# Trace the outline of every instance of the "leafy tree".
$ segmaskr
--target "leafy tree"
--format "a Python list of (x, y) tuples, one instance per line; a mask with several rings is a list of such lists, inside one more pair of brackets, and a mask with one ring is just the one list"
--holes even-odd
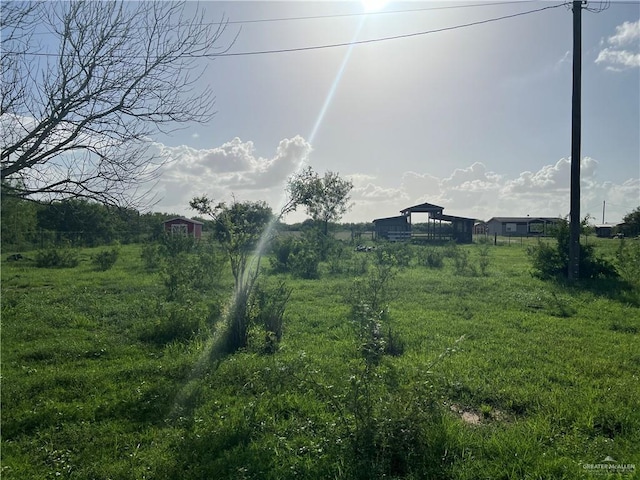
[(240, 202), (234, 201), (230, 206), (223, 202), (216, 204), (206, 196), (194, 198), (189, 205), (201, 214), (210, 216), (214, 221), (214, 236), (223, 247), (229, 258), (236, 288), (241, 285), (245, 277), (249, 257), (254, 251), (269, 222), (273, 217), (271, 208), (264, 202)]
[(6, 249), (10, 245), (16, 248), (22, 248), (32, 242), (34, 233), (37, 229), (37, 213), (39, 205), (35, 203), (15, 198), (10, 196), (6, 196), (3, 187), (1, 197), (0, 222), (2, 247)]
[(38, 225), (41, 229), (56, 232), (57, 240), (65, 240), (92, 246), (102, 243), (108, 243), (115, 239), (117, 232), (125, 228), (124, 224), (105, 206), (101, 204), (81, 199), (70, 199), (41, 206), (37, 214)]
[[(234, 200), (232, 204), (228, 205), (223, 202), (216, 204), (206, 196), (202, 196), (191, 199), (190, 206), (201, 214), (210, 216), (214, 221), (214, 236), (220, 242), (230, 261), (235, 283), (234, 300), (228, 316), (228, 329), (226, 333), (226, 348), (229, 353), (247, 345), (249, 328), (251, 320), (250, 316), (252, 295), (259, 275), (260, 267), (261, 252), (259, 246), (266, 228), (273, 217), (271, 208), (264, 202), (238, 202)], [(258, 252), (255, 268), (248, 270), (248, 260), (257, 247)]]
[(622, 227), (622, 231), (626, 237), (632, 237), (640, 235), (640, 205), (634, 209), (634, 210), (623, 217), (624, 224)]
[(329, 223), (338, 221), (351, 208), (350, 199), (350, 193), (353, 187), (352, 182), (341, 178), (338, 173), (327, 171), (323, 177), (308, 167), (302, 171), (292, 176), (289, 180), (287, 187), (293, 206), (304, 205), (313, 220), (322, 224), (322, 232), (327, 236)]
[[(1, 91), (0, 116), (3, 133), (0, 140), (0, 177), (10, 193), (17, 197), (52, 200), (71, 197), (90, 198), (110, 205), (139, 205), (147, 200), (137, 187), (154, 177), (163, 158), (151, 150), (152, 146), (148, 140), (154, 133), (171, 131), (190, 122), (208, 122), (213, 115), (214, 98), (210, 89), (198, 90), (194, 84), (206, 68), (197, 57), (213, 56), (226, 27), (224, 20), (218, 24), (205, 21), (204, 12), (184, 2), (127, 2), (122, 0), (110, 2), (76, 1), (66, 2), (3, 2), (0, 23), (2, 38), (0, 46)], [(48, 31), (45, 43), (40, 41), (36, 27)]]

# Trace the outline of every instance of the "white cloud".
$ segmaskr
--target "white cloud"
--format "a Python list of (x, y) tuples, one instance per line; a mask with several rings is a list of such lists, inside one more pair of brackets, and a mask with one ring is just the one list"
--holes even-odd
[(616, 27), (616, 34), (608, 38), (608, 42), (613, 45), (622, 46), (631, 44), (635, 41), (640, 39), (640, 19), (635, 22), (631, 22), (625, 21), (623, 24)]
[[(604, 47), (599, 53), (594, 63), (603, 64), (608, 70), (617, 71), (621, 71), (626, 69), (640, 67), (640, 44), (638, 41), (640, 38), (640, 20), (633, 22), (626, 22), (616, 27), (616, 33), (607, 39), (608, 46)], [(600, 43), (604, 46), (604, 42)]]
[(607, 68), (610, 70), (614, 70), (618, 71), (627, 68), (640, 67), (640, 53), (636, 53), (626, 50), (617, 50), (606, 48), (601, 50), (595, 61), (597, 63), (607, 64)]
[[(427, 174), (405, 171), (400, 189), (385, 188), (375, 184), (375, 179), (370, 179), (362, 193), (357, 199), (353, 211), (345, 217), (344, 221), (364, 221), (382, 217), (398, 215), (400, 210), (412, 205), (427, 202), (442, 206), (447, 214), (463, 216), (487, 220), (494, 216), (567, 216), (570, 206), (570, 159), (563, 158), (552, 164), (544, 165), (536, 171), (526, 171), (511, 179), (486, 169), (484, 164), (477, 162), (467, 168), (454, 170), (449, 176), (440, 178)], [(600, 221), (603, 200), (607, 200), (607, 221), (616, 221), (640, 204), (640, 179), (631, 179), (621, 184), (600, 181), (597, 175), (599, 163), (594, 158), (586, 157), (581, 160), (581, 217), (589, 214)], [(368, 196), (376, 193), (376, 201), (366, 202)], [(424, 221), (421, 217), (413, 221)]]
[[(570, 159), (562, 158), (552, 164), (544, 165), (534, 171), (525, 171), (512, 178), (490, 171), (482, 162), (475, 162), (466, 168), (456, 168), (448, 175), (439, 177), (426, 173), (408, 171), (403, 174), (399, 185), (388, 185), (394, 179), (380, 179), (371, 174), (357, 173), (340, 173), (354, 183), (352, 194), (353, 208), (342, 220), (346, 222), (370, 221), (376, 218), (399, 215), (400, 210), (412, 205), (427, 202), (442, 206), (448, 214), (487, 220), (494, 216), (565, 216), (569, 213)], [(280, 141), (271, 157), (258, 156), (253, 143), (236, 138), (218, 147), (207, 149), (196, 149), (184, 146), (178, 147), (155, 146), (161, 153), (170, 154), (172, 161), (163, 167), (163, 172), (155, 192), (162, 199), (153, 210), (191, 215), (195, 213), (188, 208), (189, 199), (205, 193), (217, 200), (230, 200), (233, 194), (238, 200), (264, 200), (276, 210), (282, 202), (287, 178), (309, 160), (311, 145), (300, 136)], [(607, 221), (618, 221), (627, 213), (640, 204), (640, 179), (635, 178), (618, 185), (598, 179), (599, 162), (586, 156), (581, 162), (581, 216), (589, 214), (601, 221), (602, 201), (607, 200)], [(289, 222), (303, 221), (307, 216), (301, 209), (285, 219)], [(422, 217), (414, 221), (424, 221)]]
[(155, 190), (161, 199), (154, 209), (185, 214), (194, 214), (188, 210), (189, 200), (195, 196), (205, 194), (220, 200), (229, 200), (233, 195), (240, 200), (265, 200), (275, 209), (280, 204), (287, 178), (304, 164), (311, 150), (310, 144), (303, 137), (297, 136), (293, 138), (280, 141), (273, 156), (269, 158), (256, 155), (255, 147), (252, 141), (243, 141), (237, 137), (221, 146), (210, 149), (195, 149), (187, 146), (171, 147), (160, 144), (155, 145), (156, 149), (171, 159), (162, 169), (162, 175)]

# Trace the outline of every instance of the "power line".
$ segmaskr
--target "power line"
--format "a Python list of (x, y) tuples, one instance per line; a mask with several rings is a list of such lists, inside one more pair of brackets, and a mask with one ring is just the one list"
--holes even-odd
[(494, 6), (502, 5), (530, 3), (540, 1), (538, 0), (513, 0), (511, 1), (485, 3), (478, 3), (462, 5), (451, 5), (435, 7), (430, 7), (411, 9), (387, 11), (368, 12), (341, 14), (333, 14), (295, 17), (286, 17), (266, 19), (242, 20), (223, 22), (218, 22), (212, 23), (212, 25), (223, 24), (246, 24), (272, 22), (322, 19), (367, 16), (377, 16), (393, 14), (412, 13), (425, 11), (429, 11), (453, 9)]
[[(567, 1), (555, 5), (551, 5), (536, 9), (468, 23), (424, 31), (370, 39), (312, 46), (281, 49), (241, 52), (229, 52), (198, 55), (189, 55), (188, 58), (207, 58), (248, 56), (309, 51), (358, 45), (408, 38), (449, 31), (486, 24), (553, 9), (567, 5)], [(59, 57), (58, 53), (36, 52), (20, 52), (20, 54), (28, 54), (33, 56), (52, 57)], [(531, 0), (524, 0), (522, 1), (515, 1), (509, 3), (523, 3)], [(432, 7), (435, 8), (457, 8), (453, 6), (449, 7)], [(5, 52), (5, 54), (11, 54), (11, 52)], [(481, 4), (487, 6), (491, 4)]]
[[(331, 44), (283, 49), (242, 52), (202, 55), (201, 57), (222, 57), (258, 55), (307, 51), (332, 48), (373, 43), (408, 38), (458, 29), (490, 23), (535, 13), (564, 6), (566, 2), (558, 4), (544, 7), (541, 8), (493, 18), (431, 30), (378, 38)], [(198, 54), (193, 57), (200, 57)]]

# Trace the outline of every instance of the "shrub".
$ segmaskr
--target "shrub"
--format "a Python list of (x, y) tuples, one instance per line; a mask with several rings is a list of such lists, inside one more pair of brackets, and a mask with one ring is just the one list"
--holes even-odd
[(387, 243), (381, 248), (375, 249), (375, 255), (378, 263), (391, 261), (393, 265), (404, 268), (409, 266), (413, 253), (409, 244), (402, 242), (396, 243)]
[(225, 260), (219, 251), (215, 249), (213, 245), (209, 247), (201, 245), (196, 254), (190, 260), (188, 271), (189, 276), (188, 280), (192, 287), (200, 291), (206, 291), (218, 284), (224, 264)]
[(144, 266), (146, 270), (150, 271), (154, 271), (160, 268), (162, 263), (162, 259), (161, 248), (159, 244), (155, 243), (147, 243), (143, 245), (141, 252), (141, 257)]
[[(531, 258), (533, 269), (533, 275), (543, 279), (556, 278), (567, 278), (569, 266), (569, 249), (570, 237), (569, 224), (566, 220), (559, 223), (554, 233), (556, 244), (547, 244), (539, 240), (537, 245), (529, 247), (527, 251)], [(595, 256), (594, 245), (580, 245), (579, 254), (579, 267), (580, 277), (589, 279), (602, 278), (614, 278), (618, 276), (615, 267), (605, 259)]]
[(490, 254), (490, 248), (488, 243), (484, 242), (479, 244), (477, 248), (478, 248), (478, 265), (482, 276), (487, 276), (487, 269), (490, 263), (489, 252)]
[(191, 235), (171, 234), (166, 233), (162, 238), (162, 244), (165, 256), (172, 257), (184, 252), (187, 253), (193, 252), (198, 241)]
[(76, 267), (79, 263), (79, 259), (77, 251), (70, 248), (63, 248), (51, 247), (46, 249), (38, 251), (35, 259), (36, 263), (36, 267), (43, 268), (71, 268)]
[(457, 275), (468, 275), (472, 276), (476, 275), (475, 266), (469, 262), (469, 253), (466, 249), (456, 248), (452, 257), (453, 260), (454, 272)]
[(284, 282), (280, 282), (277, 287), (268, 287), (264, 285), (257, 285), (253, 293), (254, 297), (253, 306), (255, 313), (256, 322), (264, 328), (265, 338), (264, 351), (267, 353), (273, 353), (276, 351), (283, 334), (284, 314), (292, 289), (288, 288)]
[(139, 336), (141, 340), (158, 344), (166, 344), (175, 341), (181, 342), (190, 340), (198, 335), (206, 326), (206, 321), (211, 315), (217, 311), (213, 306), (208, 313), (206, 306), (187, 301), (181, 303), (173, 302), (162, 302), (158, 304), (157, 311), (157, 318), (153, 323), (144, 327)]
[(291, 273), (295, 276), (304, 279), (318, 279), (320, 276), (319, 269), (320, 257), (316, 251), (308, 248), (302, 248), (296, 252), (291, 254), (290, 259), (290, 265)]
[(109, 250), (105, 250), (93, 256), (92, 261), (93, 264), (97, 270), (104, 271), (111, 269), (116, 262), (118, 258), (119, 254), (119, 247), (114, 247)]
[(430, 268), (442, 268), (444, 265), (444, 255), (442, 251), (433, 247), (429, 247), (424, 249), (422, 256), (422, 264), (423, 264)]
[(640, 289), (640, 241), (633, 241), (629, 242), (623, 238), (621, 238), (619, 243), (615, 258), (615, 264), (617, 272), (624, 281), (636, 288)]
[(272, 256), (270, 260), (272, 271), (275, 273), (285, 273), (290, 271), (290, 256), (296, 249), (299, 242), (296, 238), (289, 236), (291, 237), (278, 238), (273, 242), (271, 250)]
[(346, 272), (349, 268), (350, 253), (343, 243), (336, 240), (331, 246), (327, 259), (328, 262), (329, 272), (333, 274), (341, 274)]

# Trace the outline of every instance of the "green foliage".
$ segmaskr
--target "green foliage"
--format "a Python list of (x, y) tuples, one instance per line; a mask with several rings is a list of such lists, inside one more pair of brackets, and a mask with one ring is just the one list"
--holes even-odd
[(356, 336), (360, 351), (367, 364), (377, 365), (384, 354), (400, 355), (404, 350), (404, 345), (401, 339), (393, 332), (389, 322), (388, 305), (395, 293), (393, 286), (394, 279), (397, 275), (397, 267), (394, 258), (389, 253), (383, 252), (366, 275), (353, 281), (352, 288), (345, 299), (350, 306), (352, 319), (356, 330)]
[(255, 310), (254, 316), (257, 324), (263, 326), (265, 339), (264, 348), (265, 353), (275, 353), (282, 338), (284, 321), (284, 314), (291, 295), (292, 291), (283, 281), (274, 286), (270, 286), (263, 284), (258, 284), (254, 290), (253, 295), (253, 307)]
[(270, 260), (273, 273), (290, 273), (295, 277), (306, 279), (317, 279), (320, 275), (319, 269), (320, 259), (316, 242), (315, 241), (317, 237), (314, 230), (310, 233), (306, 233), (302, 238), (297, 238), (292, 236), (280, 238), (273, 242), (272, 249), (273, 255)]
[(444, 264), (444, 255), (443, 251), (439, 248), (435, 247), (424, 247), (421, 251), (421, 263), (426, 266), (430, 268), (434, 268), (438, 269), (443, 268)]
[(409, 267), (413, 254), (410, 244), (403, 242), (387, 242), (375, 249), (375, 256), (378, 263), (382, 263), (389, 262), (394, 265), (401, 268), (405, 268)]
[(337, 172), (327, 171), (322, 178), (309, 165), (306, 169), (292, 176), (288, 181), (287, 190), (294, 206), (304, 205), (312, 219), (321, 223), (323, 227), (322, 232), (327, 236), (329, 223), (338, 221), (350, 208), (350, 193), (353, 187), (352, 182), (342, 179)]
[(640, 235), (640, 205), (631, 212), (627, 214), (623, 217), (623, 224), (621, 228), (623, 234), (627, 237), (634, 237)]
[(73, 268), (79, 265), (79, 258), (78, 251), (69, 247), (50, 247), (45, 249), (40, 250), (36, 253), (35, 262), (36, 266), (40, 268)]
[(92, 258), (92, 262), (95, 268), (100, 271), (106, 271), (112, 268), (116, 262), (118, 258), (119, 254), (119, 246), (115, 246), (108, 250), (104, 250), (96, 254)]
[(481, 276), (487, 276), (487, 270), (490, 264), (490, 247), (488, 242), (483, 242), (485, 243), (481, 243), (477, 246), (478, 258), (478, 264), (480, 271)]
[(189, 235), (165, 233), (161, 238), (161, 243), (163, 251), (162, 253), (165, 257), (169, 258), (177, 256), (183, 253), (190, 253), (196, 250), (197, 239)]
[(626, 282), (635, 290), (636, 294), (640, 295), (640, 242), (636, 240), (629, 241), (623, 238), (619, 242), (615, 257), (615, 266), (618, 273), (622, 280)]
[(148, 271), (156, 271), (161, 267), (163, 258), (160, 244), (153, 242), (149, 242), (142, 245), (140, 256), (142, 260), (144, 268)]
[[(466, 479), (489, 478), (581, 478), (583, 463), (598, 463), (608, 455), (621, 462), (639, 464), (640, 414), (635, 407), (638, 397), (637, 304), (618, 294), (622, 282), (597, 280), (610, 289), (589, 289), (533, 278), (524, 247), (491, 248), (492, 277), (457, 276), (451, 268), (437, 269), (392, 267), (395, 274), (382, 295), (364, 286), (379, 284), (381, 266), (373, 252), (353, 252), (353, 258), (365, 259), (369, 268), (359, 283), (358, 304), (340, 302), (354, 281), (347, 275), (332, 275), (313, 282), (288, 278), (282, 292), (293, 290), (286, 303), (282, 342), (276, 346), (274, 334), (268, 341), (259, 306), (272, 304), (277, 314), (281, 278), (261, 278), (258, 288), (276, 294), (273, 302), (252, 296), (242, 319), (250, 319), (247, 346), (225, 356), (214, 354), (227, 329), (227, 312), (218, 322), (222, 302), (209, 298), (214, 294), (226, 301), (234, 279), (226, 268), (215, 291), (201, 295), (192, 287), (184, 301), (166, 301), (163, 282), (140, 267), (140, 245), (121, 245), (119, 259), (106, 276), (89, 269), (36, 269), (31, 262), (2, 262), (2, 478), (119, 478), (260, 479), (327, 478)], [(615, 259), (620, 243), (609, 239), (592, 240), (597, 253)], [(354, 305), (377, 304), (376, 310), (363, 308), (360, 322)], [(455, 338), (467, 332), (461, 355)], [(476, 247), (460, 246), (476, 261)], [(478, 425), (467, 424), (467, 416), (476, 414)], [(397, 339), (402, 355), (392, 353)], [(623, 251), (637, 243), (625, 241)]]
[(270, 259), (271, 268), (274, 273), (287, 273), (291, 271), (291, 265), (290, 260), (291, 254), (295, 252), (299, 247), (299, 240), (292, 236), (287, 236), (283, 237), (279, 237), (274, 240), (271, 245), (271, 251), (272, 255)]
[[(247, 272), (247, 263), (250, 256), (257, 247), (268, 225), (273, 218), (272, 210), (264, 201), (252, 202), (240, 202), (234, 201), (231, 205), (227, 205), (223, 202), (216, 204), (206, 196), (202, 196), (191, 199), (190, 206), (201, 214), (210, 216), (214, 223), (214, 237), (220, 244), (229, 258), (237, 290), (241, 289)], [(259, 259), (263, 252), (258, 252)]]
[[(534, 275), (542, 279), (559, 278), (567, 278), (569, 263), (569, 248), (570, 234), (568, 222), (566, 220), (558, 223), (554, 233), (556, 245), (551, 245), (539, 240), (537, 245), (527, 247), (534, 271)], [(595, 256), (594, 245), (581, 245), (579, 253), (579, 273), (581, 278), (589, 279), (602, 278), (614, 278), (618, 275), (613, 265), (603, 258)]]
[(117, 211), (98, 203), (80, 199), (70, 199), (41, 206), (37, 211), (38, 227), (45, 230), (56, 232), (59, 241), (69, 241), (84, 246), (96, 246), (102, 244), (107, 244), (115, 240), (118, 230), (128, 230)]
[(320, 265), (320, 258), (318, 254), (314, 249), (308, 248), (308, 244), (302, 244), (301, 248), (291, 253), (289, 261), (292, 274), (296, 277), (304, 279), (316, 279), (320, 278), (319, 263)]
[(175, 341), (185, 342), (193, 339), (205, 331), (208, 325), (215, 317), (218, 310), (215, 305), (208, 310), (204, 305), (195, 303), (189, 300), (181, 302), (161, 302), (157, 304), (154, 321), (142, 327), (138, 337), (144, 341), (164, 345)]
[(34, 242), (37, 229), (37, 212), (39, 205), (33, 202), (19, 199), (5, 194), (5, 187), (0, 190), (1, 197), (0, 220), (0, 236), (4, 250), (11, 247), (17, 250), (26, 248)]
[(329, 273), (334, 274), (342, 274), (348, 272), (352, 255), (350, 251), (343, 242), (335, 240), (331, 244), (327, 258)]
[(365, 276), (355, 279), (346, 297), (347, 303), (357, 310), (364, 308), (373, 312), (382, 312), (386, 310), (390, 301), (395, 295), (395, 290), (393, 286), (393, 280), (397, 275), (397, 268), (393, 257), (387, 253), (383, 253), (368, 270), (368, 272)]

